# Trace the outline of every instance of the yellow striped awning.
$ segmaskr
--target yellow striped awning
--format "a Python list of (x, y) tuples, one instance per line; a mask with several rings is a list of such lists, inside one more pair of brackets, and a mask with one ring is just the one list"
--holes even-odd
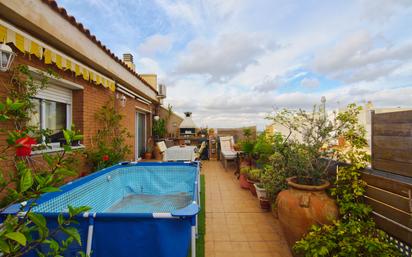
[(55, 64), (58, 69), (67, 70), (74, 72), (76, 76), (81, 76), (84, 80), (93, 82), (97, 85), (101, 85), (109, 89), (114, 92), (116, 87), (114, 80), (110, 79), (77, 61), (71, 58), (36, 39), (28, 35), (4, 21), (0, 20), (0, 42), (5, 43), (12, 43), (18, 50), (24, 54), (34, 55), (41, 60), (43, 60), (45, 64)]

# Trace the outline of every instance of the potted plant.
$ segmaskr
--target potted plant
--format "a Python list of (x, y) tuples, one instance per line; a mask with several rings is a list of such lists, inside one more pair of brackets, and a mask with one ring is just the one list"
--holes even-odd
[(166, 120), (161, 118), (158, 120), (154, 120), (153, 123), (153, 133), (155, 140), (159, 140), (165, 136), (167, 131), (166, 128)]
[(260, 181), (261, 170), (260, 169), (252, 168), (254, 169), (249, 169), (247, 175), (247, 181), (249, 185), (249, 189), (253, 196), (257, 196), (257, 194), (256, 190), (254, 186), (255, 183), (259, 183)]
[(257, 195), (258, 199), (262, 198), (266, 198), (267, 194), (266, 196), (266, 190), (263, 184), (259, 182), (258, 183), (254, 183), (254, 185)]
[(239, 179), (240, 187), (244, 189), (249, 189), (249, 184), (247, 180), (247, 175), (250, 169), (250, 167), (242, 167), (240, 170), (240, 174)]
[(257, 163), (260, 164), (264, 164), (268, 162), (269, 161), (268, 159), (271, 154), (275, 152), (274, 151), (275, 143), (274, 145), (275, 138), (278, 134), (273, 135), (269, 135), (265, 131), (258, 136), (253, 148), (253, 154), (257, 159)]
[(327, 179), (329, 166), (338, 154), (337, 148), (330, 147), (345, 130), (349, 124), (357, 122), (357, 117), (348, 112), (345, 119), (338, 120), (334, 114), (332, 118), (328, 118), (324, 108), (316, 108), (316, 105), (311, 113), (304, 110), (293, 111), (287, 110), (283, 110), (270, 117), (276, 123), (288, 128), (290, 132), (286, 136), (285, 146), (280, 153), (283, 170), (280, 171), (289, 176), (286, 181), (289, 188), (280, 192), (277, 196), (276, 201), (279, 219), (281, 225), (287, 240), (290, 247), (304, 235), (313, 224), (332, 224), (334, 220), (338, 217), (338, 211), (336, 203), (324, 190), (329, 187), (330, 183)]
[(147, 141), (146, 148), (146, 150), (144, 154), (144, 159), (152, 159), (153, 151), (153, 141), (151, 137), (149, 137)]
[[(326, 225), (318, 224), (312, 227), (309, 233), (306, 234), (304, 238), (296, 243), (293, 248), (294, 252), (300, 256), (392, 256), (406, 256), (408, 254), (392, 240), (387, 239), (391, 237), (378, 228), (372, 217), (372, 208), (364, 203), (364, 194), (366, 193), (367, 183), (362, 180), (362, 176), (360, 170), (366, 168), (370, 161), (370, 157), (367, 151), (367, 141), (365, 137), (366, 131), (363, 126), (356, 123), (349, 123), (341, 137), (347, 142), (337, 159), (338, 162), (347, 164), (337, 166), (337, 178), (331, 191), (331, 195), (335, 198), (338, 204), (340, 216), (338, 220), (331, 225)], [(354, 105), (350, 105), (347, 112), (338, 114), (338, 120), (347, 120), (353, 118), (353, 114), (357, 115), (361, 109)]]

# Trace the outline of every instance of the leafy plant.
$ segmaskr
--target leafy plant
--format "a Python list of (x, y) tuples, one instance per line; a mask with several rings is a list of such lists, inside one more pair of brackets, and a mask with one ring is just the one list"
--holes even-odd
[(258, 158), (258, 163), (262, 163), (263, 164), (268, 162), (269, 160), (270, 155), (274, 153), (275, 150), (273, 140), (274, 142), (274, 136), (268, 134), (264, 132), (258, 136), (253, 148), (253, 152)]
[[(294, 152), (296, 152), (295, 146), (296, 146), (292, 140), (288, 140), (279, 133), (276, 133), (272, 136), (270, 136), (271, 143), (271, 150), (272, 152), (263, 163), (263, 168), (261, 177), (261, 181), (267, 193), (267, 197), (272, 201), (274, 201), (278, 193), (282, 190), (287, 188), (286, 178), (293, 176), (296, 172), (294, 170), (299, 169), (296, 164), (301, 162), (296, 160)], [(258, 159), (262, 161), (262, 158)], [(267, 154), (270, 152), (268, 150)]]
[(96, 112), (95, 117), (96, 121), (101, 125), (101, 129), (98, 130), (96, 134), (92, 139), (92, 147), (87, 153), (87, 158), (92, 167), (92, 169), (96, 171), (116, 164), (124, 160), (127, 154), (131, 153), (130, 146), (126, 144), (126, 138), (130, 136), (126, 128), (123, 127), (121, 123), (123, 116), (117, 112), (114, 106), (114, 101), (110, 100)]
[(154, 148), (154, 143), (152, 138), (150, 136), (147, 141), (146, 148), (146, 153), (152, 153)]
[(240, 173), (243, 174), (247, 175), (249, 171), (251, 168), (249, 166), (245, 166), (245, 167), (240, 168)]
[[(0, 228), (0, 250), (3, 257), (10, 257), (21, 256), (34, 251), (40, 256), (61, 256), (73, 242), (81, 244), (80, 235), (73, 224), (76, 224), (75, 216), (89, 209), (88, 207), (70, 207), (67, 215), (60, 214), (58, 225), (55, 229), (49, 229), (45, 218), (40, 214), (32, 212), (38, 198), (44, 193), (59, 191), (58, 187), (70, 177), (78, 175), (72, 167), (75, 154), (71, 147), (71, 141), (83, 138), (74, 131), (64, 130), (64, 134), (66, 141), (63, 151), (52, 155), (43, 154), (44, 163), (40, 165), (33, 165), (33, 160), (28, 156), (14, 156), (10, 153), (24, 143), (18, 139), (27, 138), (29, 133), (36, 133), (36, 128), (25, 126), (29, 119), (29, 114), (33, 108), (31, 98), (36, 95), (39, 90), (47, 86), (47, 76), (41, 75), (40, 83), (34, 83), (27, 66), (20, 65), (12, 70), (10, 83), (6, 85), (9, 95), (4, 102), (0, 102), (0, 122), (2, 122), (2, 130), (7, 136), (6, 145), (0, 149), (0, 160), (13, 161), (15, 169), (9, 166), (9, 171), (0, 170), (0, 192), (2, 196), (0, 204), (0, 211), (4, 212), (5, 208), (12, 204), (24, 203), (19, 205), (19, 213), (9, 214), (3, 218)], [(55, 240), (55, 234), (65, 234), (65, 240)], [(49, 249), (42, 251), (39, 247), (46, 244)], [(81, 251), (77, 255), (86, 256)], [(10, 123), (15, 129), (11, 129)]]
[(349, 145), (343, 149), (338, 149), (338, 160), (350, 164), (339, 167), (335, 187), (331, 189), (331, 194), (335, 197), (339, 208), (340, 218), (331, 225), (313, 226), (308, 234), (294, 245), (294, 250), (304, 256), (387, 256), (401, 256), (401, 254), (391, 242), (387, 241), (388, 236), (382, 231), (376, 228), (376, 224), (371, 217), (371, 208), (363, 203), (363, 197), (366, 188), (366, 184), (361, 178), (360, 170), (366, 167), (369, 161), (369, 156), (364, 149), (367, 145), (365, 137), (365, 129), (353, 119), (358, 115), (361, 109), (353, 104), (348, 106), (348, 111), (337, 114), (337, 119), (342, 125), (339, 135), (345, 138)]
[(166, 134), (166, 120), (161, 118), (162, 119), (157, 120), (154, 120), (153, 125), (153, 134), (155, 138), (163, 138)]
[[(301, 109), (296, 111), (284, 109), (272, 116), (266, 117), (275, 123), (287, 128), (289, 133), (285, 136), (288, 148), (285, 160), (290, 173), (297, 177), (297, 182), (303, 184), (310, 184), (317, 185), (322, 183), (322, 179), (326, 177), (328, 169), (333, 161), (337, 158), (340, 153), (336, 147), (333, 147), (338, 143), (338, 139), (347, 128), (356, 124), (358, 119), (355, 105), (349, 105), (347, 110), (338, 114), (334, 113), (328, 116), (323, 109), (315, 106), (311, 112), (306, 111)], [(338, 118), (345, 116), (345, 119)]]
[(261, 176), (262, 172), (262, 170), (260, 169), (250, 169), (249, 171), (248, 169), (247, 175), (248, 179), (252, 180), (253, 181), (260, 181)]

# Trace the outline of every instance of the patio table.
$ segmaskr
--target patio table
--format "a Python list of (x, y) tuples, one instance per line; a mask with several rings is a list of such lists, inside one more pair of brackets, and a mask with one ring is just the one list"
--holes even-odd
[(183, 146), (185, 147), (177, 146), (172, 146), (174, 147), (167, 148), (164, 154), (164, 161), (194, 161), (197, 148), (196, 146)]

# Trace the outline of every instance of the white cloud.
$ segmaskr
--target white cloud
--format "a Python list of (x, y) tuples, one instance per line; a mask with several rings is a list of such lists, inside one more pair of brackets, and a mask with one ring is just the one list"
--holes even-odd
[(393, 16), (400, 11), (404, 11), (412, 6), (412, 2), (409, 0), (362, 0), (362, 13), (364, 18), (374, 21), (381, 22), (381, 23), (386, 22)]
[(256, 91), (263, 92), (269, 92), (274, 90), (280, 87), (285, 81), (280, 78), (278, 75), (275, 79), (272, 79), (267, 77), (261, 82), (252, 88)]
[(315, 88), (319, 87), (320, 83), (320, 81), (318, 79), (314, 78), (308, 78), (306, 77), (301, 80), (300, 85), (307, 88)]
[(174, 38), (170, 35), (166, 35), (156, 34), (145, 39), (145, 41), (141, 43), (138, 47), (138, 53), (142, 56), (151, 56), (157, 53), (162, 53), (167, 52), (171, 49), (173, 42)]
[(340, 41), (332, 48), (324, 50), (315, 58), (313, 66), (314, 70), (318, 72), (323, 73), (335, 79), (339, 79), (346, 82), (367, 81), (372, 81), (390, 74), (395, 70), (405, 64), (412, 61), (412, 41), (408, 41), (396, 44), (392, 44), (377, 37), (373, 37), (365, 31), (354, 33)]
[[(212, 127), (234, 127), (257, 124), (261, 130), (265, 123), (264, 116), (274, 108), (311, 108), (324, 95), (330, 108), (356, 101), (360, 103), (371, 100), (376, 107), (411, 106), (412, 90), (411, 79), (412, 69), (412, 40), (409, 26), (412, 22), (412, 0), (378, 0), (318, 1), (313, 2), (294, 0), (255, 1), (247, 0), (211, 0), (203, 1), (175, 0), (135, 1), (114, 0), (105, 2), (98, 0), (59, 0), (68, 5), (77, 6), (78, 10), (75, 16), (83, 19), (93, 32), (118, 54), (129, 51), (135, 54), (137, 71), (143, 73), (158, 73), (160, 81), (169, 87), (166, 103), (171, 103), (178, 112), (191, 111), (197, 124)], [(307, 94), (308, 88), (318, 88)], [(88, 12), (92, 7), (95, 12)]]
[(199, 74), (208, 75), (211, 81), (226, 81), (230, 79), (235, 75), (243, 71), (249, 66), (257, 63), (257, 58), (262, 55), (268, 50), (276, 49), (278, 46), (269, 40), (260, 35), (254, 35), (246, 33), (233, 33), (220, 35), (217, 40), (211, 41), (202, 39), (190, 42), (187, 48), (187, 51), (183, 53), (176, 68), (176, 73), (180, 75), (191, 74)]

